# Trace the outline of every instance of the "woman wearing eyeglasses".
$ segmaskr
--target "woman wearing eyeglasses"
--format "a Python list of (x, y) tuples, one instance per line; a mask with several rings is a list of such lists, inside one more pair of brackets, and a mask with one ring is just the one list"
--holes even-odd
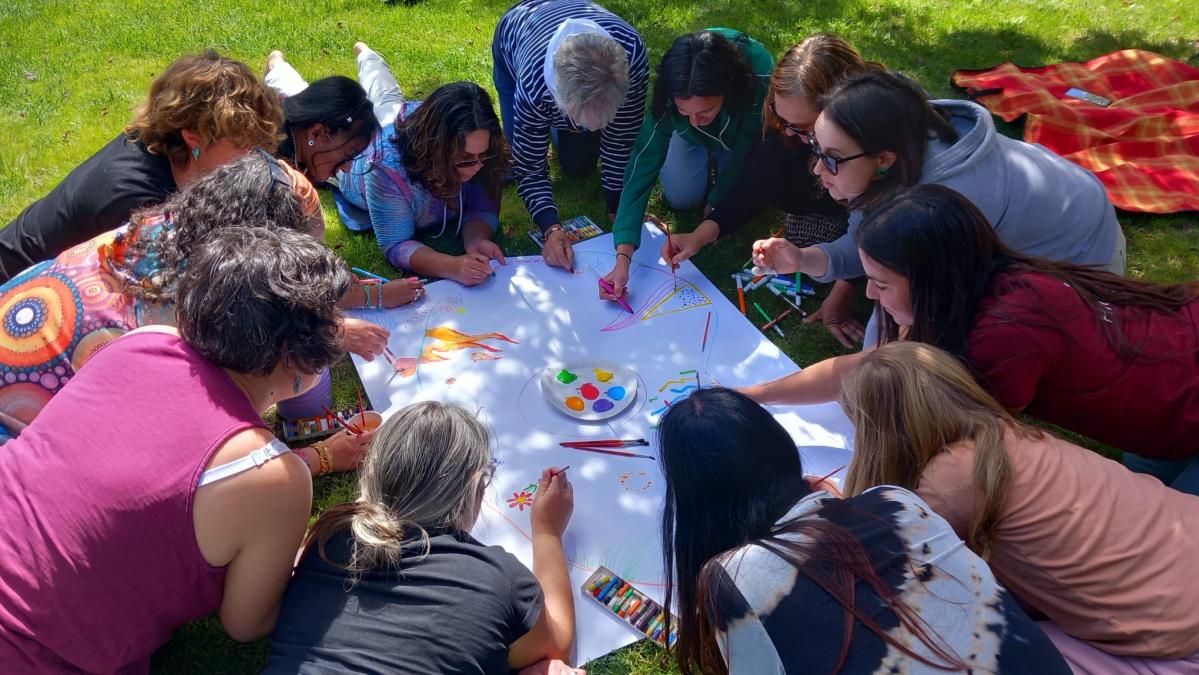
[[(439, 87), (409, 114), (400, 113), (393, 125), (385, 126), (366, 151), (353, 160), (349, 168), (338, 175), (338, 211), (344, 223), (352, 230), (374, 229), (379, 246), (391, 264), (419, 275), (453, 279), (467, 286), (479, 285), (491, 275), (490, 259), (507, 264), (500, 246), (491, 239), (498, 230), (501, 180), (506, 164), (507, 148), (491, 97), (476, 83), (461, 81)], [(442, 254), (415, 240), (416, 231), (435, 228), (439, 237), (448, 231), (462, 241), (463, 255)]]
[[(850, 208), (849, 232), (834, 242), (801, 249), (780, 238), (754, 242), (757, 259), (781, 272), (802, 271), (821, 283), (864, 274), (853, 236), (864, 215), (903, 188), (921, 184), (947, 185), (973, 202), (992, 224), (999, 238), (1009, 247), (1026, 255), (1101, 268), (1121, 275), (1124, 271), (1125, 241), (1114, 210), (1101, 183), (1093, 174), (1037, 145), (1028, 144), (999, 134), (988, 111), (972, 102), (953, 100), (928, 100), (922, 90), (908, 78), (889, 72), (871, 72), (842, 83), (830, 91), (814, 127), (813, 154), (819, 159), (813, 171), (830, 195)], [(876, 338), (867, 331), (868, 342)]]
[[(822, 96), (839, 81), (882, 67), (866, 61), (842, 39), (831, 35), (821, 34), (811, 36), (787, 50), (773, 71), (763, 113), (762, 142), (751, 151), (744, 172), (725, 195), (715, 202), (707, 218), (690, 233), (676, 233), (662, 249), (662, 257), (679, 264), (709, 244), (740, 229), (764, 209), (772, 206), (785, 212), (784, 238), (799, 247), (834, 241), (847, 231), (846, 209), (822, 190), (810, 172), (814, 159), (809, 147)], [(864, 329), (849, 310), (854, 286), (847, 281), (838, 281), (819, 311), (808, 317), (807, 321), (822, 321), (836, 339), (849, 348), (862, 340)]]

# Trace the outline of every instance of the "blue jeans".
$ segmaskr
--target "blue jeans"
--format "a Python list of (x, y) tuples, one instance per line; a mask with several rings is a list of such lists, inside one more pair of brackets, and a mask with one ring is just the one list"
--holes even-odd
[[(557, 150), (557, 157), (564, 173), (571, 177), (579, 177), (589, 174), (596, 166), (600, 153), (600, 131), (577, 131), (551, 129), (551, 138)], [(517, 86), (516, 78), (503, 63), (496, 46), (498, 41), (493, 40), (493, 83), (498, 94), (502, 128), (507, 139), (510, 143), (513, 133), (514, 103)]]
[(1155, 476), (1165, 484), (1176, 490), (1190, 494), (1199, 495), (1199, 458), (1191, 458), (1183, 460), (1156, 460), (1148, 459), (1132, 453), (1125, 452), (1123, 456), (1123, 463), (1130, 470)]
[[(701, 206), (708, 190), (709, 149), (703, 146), (690, 143), (676, 133), (671, 136), (666, 158), (660, 173), (665, 200), (671, 208), (678, 210), (692, 209)], [(716, 159), (718, 175), (722, 172), (732, 151), (722, 150), (713, 152)]]

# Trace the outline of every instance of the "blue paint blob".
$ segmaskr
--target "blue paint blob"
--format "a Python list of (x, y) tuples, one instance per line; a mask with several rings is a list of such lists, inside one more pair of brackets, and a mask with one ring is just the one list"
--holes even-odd
[(593, 410), (598, 413), (608, 412), (614, 408), (614, 404), (612, 402), (605, 399), (598, 399), (593, 404)]
[(620, 386), (614, 386), (607, 389), (606, 394), (608, 397), (616, 401), (620, 401), (625, 397), (626, 393), (625, 389)]

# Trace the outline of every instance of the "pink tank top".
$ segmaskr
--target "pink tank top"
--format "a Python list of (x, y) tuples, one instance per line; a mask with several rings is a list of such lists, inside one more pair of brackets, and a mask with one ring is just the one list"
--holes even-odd
[(0, 663), (5, 673), (67, 670), (145, 672), (151, 655), (182, 624), (215, 611), (220, 605), (226, 568), (210, 566), (200, 553), (192, 520), (197, 481), (216, 450), (235, 432), (265, 426), (245, 395), (221, 369), (208, 362), (175, 335), (142, 332), (120, 338), (101, 349), (18, 438), (0, 447)]

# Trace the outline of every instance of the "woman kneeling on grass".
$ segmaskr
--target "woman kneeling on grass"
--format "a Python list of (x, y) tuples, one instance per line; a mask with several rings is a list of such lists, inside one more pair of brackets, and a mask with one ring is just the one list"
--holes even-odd
[(573, 593), (566, 567), (561, 538), (573, 509), (573, 489), (564, 472), (553, 469), (543, 471), (531, 517), (535, 572), (531, 572), (501, 547), (483, 545), (468, 534), (479, 514), (493, 469), (488, 428), (459, 406), (435, 402), (411, 404), (384, 423), (366, 457), (359, 478), (359, 499), (330, 509), (315, 524), (288, 591), (272, 643), (268, 673), (331, 671), (407, 673), (504, 673), (545, 660), (568, 658), (574, 635)]
[[(313, 387), (321, 371), (343, 356), (337, 337), (338, 302), (352, 282), (344, 264), (310, 236), (291, 231), (245, 226), (208, 239), (189, 259), (177, 292), (178, 330), (157, 326), (136, 330), (101, 349), (19, 437), (4, 446), (0, 470), (0, 660), (6, 672), (147, 672), (150, 655), (182, 624), (217, 611), (227, 634), (238, 640), (256, 640), (272, 630), (312, 505), (310, 469), (271, 433), (260, 417), (272, 404)], [(368, 432), (344, 444), (340, 457), (318, 444), (314, 453), (323, 468), (354, 466), (372, 435)]]
[(1169, 489), (1152, 477), (1131, 472), (1119, 464), (1032, 427), (1020, 424), (977, 384), (964, 366), (949, 354), (929, 345), (901, 342), (880, 347), (868, 355), (845, 384), (841, 402), (855, 425), (855, 449), (845, 492), (856, 496), (877, 485), (898, 485), (915, 491), (963, 537), (971, 548), (989, 561), (998, 579), (1052, 622), (1041, 624), (1077, 673), (1134, 674), (1199, 672), (1199, 584), (1194, 584), (1192, 566), (1199, 557), (1199, 498)]
[(662, 529), (668, 592), (665, 605), (680, 617), (676, 654), (682, 673), (871, 673), (884, 672), (929, 673), (958, 672), (1069, 674), (1069, 669), (1045, 634), (1028, 618), (979, 557), (963, 546), (948, 524), (914, 494), (900, 487), (882, 486), (844, 500), (809, 486), (793, 440), (765, 409), (733, 390), (705, 388), (670, 408), (660, 424), (661, 463), (667, 484)]
[[(867, 296), (877, 300), (883, 342), (903, 339), (939, 346), (968, 364), (989, 392), (1011, 413), (1023, 412), (1124, 450), (1127, 466), (1154, 474), (1177, 489), (1199, 495), (1199, 283), (1168, 286), (1151, 284), (1084, 267), (1025, 256), (1004, 245), (978, 208), (956, 192), (938, 185), (917, 186), (882, 205), (864, 220), (856, 236), (860, 261), (869, 277)], [(843, 377), (864, 355), (856, 354), (828, 359), (787, 377), (743, 390), (758, 401), (799, 404), (835, 400)]]

